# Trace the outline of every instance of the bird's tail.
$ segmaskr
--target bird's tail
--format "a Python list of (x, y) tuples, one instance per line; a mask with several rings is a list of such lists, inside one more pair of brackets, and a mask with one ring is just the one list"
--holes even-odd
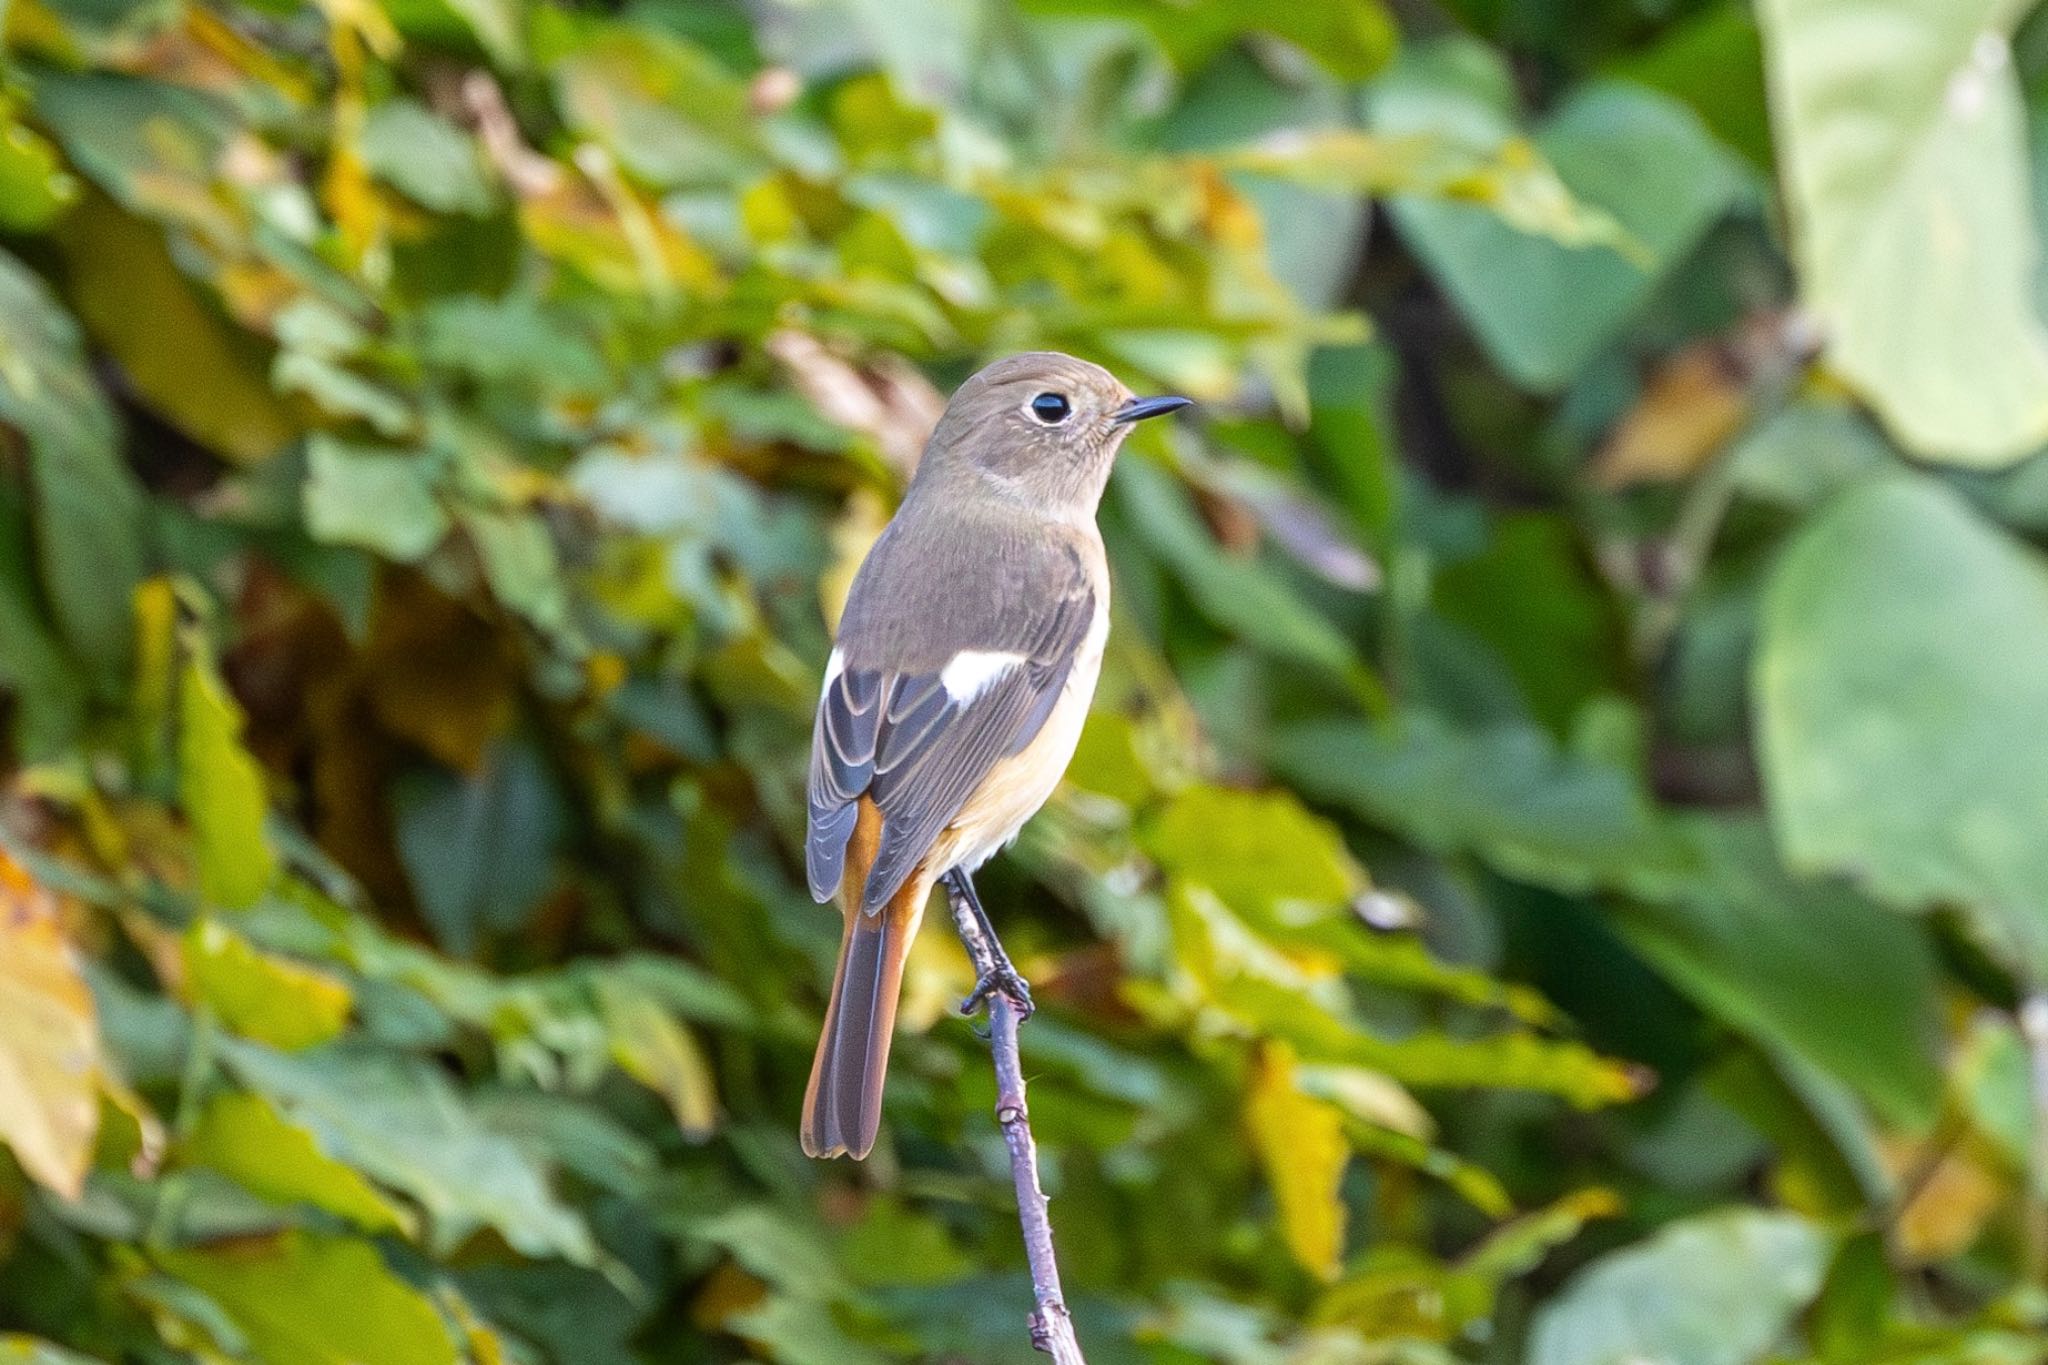
[(861, 893), (879, 836), (880, 814), (864, 797), (859, 824), (848, 848), (848, 861), (841, 892), (845, 923), (832, 992), (804, 1103), (801, 1133), (802, 1148), (809, 1156), (864, 1158), (874, 1145), (879, 1126), (884, 1081), (907, 952), (918, 928), (933, 881), (921, 872), (911, 877), (891, 902), (873, 915), (860, 912)]

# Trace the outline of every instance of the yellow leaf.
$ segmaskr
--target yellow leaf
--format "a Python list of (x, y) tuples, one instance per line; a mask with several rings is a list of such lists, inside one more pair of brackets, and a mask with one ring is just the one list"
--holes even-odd
[(2020, 1195), (2014, 1182), (1999, 1175), (1996, 1156), (1977, 1142), (1964, 1143), (1944, 1152), (1929, 1172), (1915, 1172), (1925, 1155), (1924, 1143), (1895, 1137), (1880, 1138), (1880, 1156), (1897, 1179), (1918, 1174), (1910, 1197), (1896, 1219), (1896, 1249), (1909, 1265), (1920, 1266), (1947, 1260), (1966, 1252), (1976, 1243), (1991, 1218), (2012, 1208)]
[(99, 1126), (98, 1088), (102, 1062), (94, 1003), (60, 927), (55, 898), (7, 856), (0, 853), (0, 1133), (29, 1177), (72, 1201), (81, 1197)]
[(261, 772), (241, 743), (242, 716), (239, 708), (205, 661), (195, 658), (185, 664), (180, 690), (179, 797), (192, 831), (201, 892), (208, 903), (236, 910), (253, 904), (266, 890), (275, 869), (275, 859), (264, 836), (265, 792)]
[(665, 1099), (686, 1137), (708, 1137), (717, 1120), (717, 1090), (710, 1066), (694, 1036), (657, 1003), (639, 992), (608, 982), (599, 987), (600, 1001), (610, 1036), (610, 1050), (615, 1061), (629, 1075)]
[(169, 578), (158, 577), (139, 583), (133, 596), (136, 622), (136, 658), (132, 708), (138, 769), (152, 775), (168, 768), (177, 684), (176, 592)]
[(1285, 1043), (1264, 1043), (1255, 1062), (1246, 1115), (1253, 1145), (1273, 1188), (1286, 1246), (1303, 1267), (1324, 1280), (1336, 1277), (1342, 1254), (1347, 1213), (1339, 1189), (1350, 1156), (1342, 1110), (1299, 1089), (1294, 1052)]
[(300, 1050), (333, 1039), (345, 1027), (353, 999), (349, 987), (324, 973), (263, 953), (215, 919), (197, 919), (185, 939), (186, 984), (195, 999), (209, 1005), (229, 1031), (286, 1050)]

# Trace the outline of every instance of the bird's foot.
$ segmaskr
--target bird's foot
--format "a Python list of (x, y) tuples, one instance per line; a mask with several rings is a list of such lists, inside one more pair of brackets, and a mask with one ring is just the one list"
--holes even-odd
[(1017, 1012), (1020, 1023), (1031, 1018), (1036, 1008), (1028, 983), (1008, 961), (1000, 961), (982, 974), (971, 993), (961, 1003), (960, 1010), (963, 1015), (973, 1015), (997, 992), (1007, 998)]

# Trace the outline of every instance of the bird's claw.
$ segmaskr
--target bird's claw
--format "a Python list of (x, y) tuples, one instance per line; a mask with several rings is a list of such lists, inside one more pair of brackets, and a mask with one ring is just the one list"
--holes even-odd
[(992, 995), (999, 993), (1006, 997), (1017, 1011), (1020, 1023), (1031, 1018), (1036, 1008), (1027, 982), (1012, 966), (1003, 962), (985, 972), (978, 980), (973, 990), (961, 1003), (960, 1010), (963, 1015), (972, 1015), (984, 1005)]

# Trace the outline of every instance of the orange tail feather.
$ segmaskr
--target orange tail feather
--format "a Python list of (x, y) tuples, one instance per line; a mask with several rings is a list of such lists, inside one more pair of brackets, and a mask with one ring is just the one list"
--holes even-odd
[(907, 952), (920, 922), (933, 880), (920, 870), (878, 914), (860, 913), (861, 893), (880, 836), (880, 813), (864, 797), (859, 822), (850, 844), (841, 894), (845, 925), (831, 996), (804, 1103), (801, 1136), (803, 1150), (812, 1157), (865, 1157), (874, 1145), (879, 1127), (883, 1088)]

